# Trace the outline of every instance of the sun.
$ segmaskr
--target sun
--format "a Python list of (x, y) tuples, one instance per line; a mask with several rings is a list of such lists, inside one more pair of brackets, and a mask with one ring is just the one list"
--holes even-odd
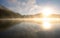
[(41, 11), (43, 15), (48, 16), (52, 14), (53, 13), (53, 9), (50, 7), (46, 7), (42, 8), (42, 11)]

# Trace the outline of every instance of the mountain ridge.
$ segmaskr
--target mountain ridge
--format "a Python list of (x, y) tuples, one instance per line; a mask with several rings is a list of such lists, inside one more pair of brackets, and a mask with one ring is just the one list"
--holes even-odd
[[(2, 5), (0, 5), (0, 18), (42, 18), (43, 17), (41, 13), (40, 13), (33, 15), (22, 15), (18, 13), (16, 13), (10, 10)], [(48, 17), (52, 18), (60, 18), (60, 14), (53, 14)]]

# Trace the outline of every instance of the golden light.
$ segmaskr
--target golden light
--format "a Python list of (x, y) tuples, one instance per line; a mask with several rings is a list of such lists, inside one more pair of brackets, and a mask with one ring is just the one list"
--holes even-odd
[(46, 7), (41, 10), (43, 11), (41, 11), (44, 16), (48, 16), (53, 13), (53, 9), (49, 7)]
[(43, 22), (42, 25), (42, 29), (45, 30), (50, 30), (52, 27), (50, 23), (50, 19), (46, 17), (44, 17), (42, 21)]
[(43, 17), (42, 20), (43, 24), (42, 22), (42, 29), (45, 30), (50, 30), (52, 27), (50, 23), (51, 19), (47, 17), (53, 13), (53, 9), (50, 7), (44, 7), (41, 12), (42, 12)]
[(43, 22), (43, 25), (42, 26), (44, 30), (50, 30), (51, 28), (51, 24), (48, 22)]

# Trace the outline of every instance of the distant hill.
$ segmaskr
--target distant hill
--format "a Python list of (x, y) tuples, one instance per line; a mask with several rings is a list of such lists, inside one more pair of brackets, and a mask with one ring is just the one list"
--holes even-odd
[[(44, 16), (40, 13), (33, 15), (24, 15), (24, 18), (42, 18)], [(47, 17), (51, 18), (60, 18), (60, 14), (52, 14)]]
[(0, 6), (0, 18), (20, 18), (21, 16), (21, 15), (12, 11), (1, 5)]
[(4, 9), (7, 10), (7, 8), (0, 4), (0, 9)]
[(60, 18), (60, 14), (53, 14), (49, 17), (54, 18)]

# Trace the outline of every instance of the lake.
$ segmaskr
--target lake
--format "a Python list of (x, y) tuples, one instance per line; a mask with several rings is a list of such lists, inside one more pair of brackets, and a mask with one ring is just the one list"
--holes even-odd
[[(10, 26), (8, 28), (6, 27), (6, 29), (3, 30), (3, 31), (0, 31), (0, 38), (60, 38), (60, 24), (58, 23), (52, 25), (53, 27), (52, 28), (55, 28), (50, 30), (45, 30), (41, 28), (42, 24), (41, 23), (37, 23), (37, 22), (28, 22), (28, 21), (22, 21), (11, 26)], [(9, 23), (10, 23), (10, 22)], [(7, 24), (6, 24), (7, 25)], [(10, 25), (10, 24), (9, 25)], [(2, 29), (3, 29), (3, 28)]]

